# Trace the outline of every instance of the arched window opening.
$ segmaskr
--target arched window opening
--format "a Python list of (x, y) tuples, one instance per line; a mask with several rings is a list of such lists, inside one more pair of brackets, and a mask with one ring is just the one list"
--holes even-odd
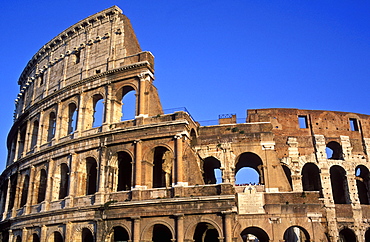
[(370, 229), (366, 229), (368, 230), (365, 232), (365, 242), (370, 242)]
[(38, 193), (37, 203), (40, 203), (44, 201), (45, 199), (47, 183), (47, 173), (45, 169), (41, 169), (40, 174), (39, 186)]
[(283, 170), (286, 177), (290, 185), (290, 188), (293, 189), (292, 180), (291, 174), (291, 170), (286, 165), (282, 165)]
[(48, 131), (47, 141), (49, 142), (55, 137), (56, 121), (56, 116), (54, 112), (51, 112), (49, 116), (48, 129), (47, 133)]
[(111, 242), (125, 242), (129, 241), (129, 235), (127, 231), (123, 228), (119, 226), (113, 228), (113, 236), (111, 238)]
[(32, 242), (40, 242), (39, 236), (38, 235), (34, 233), (32, 236)]
[(81, 52), (80, 51), (76, 51), (71, 55), (72, 59), (72, 61), (75, 65), (76, 64), (80, 63), (80, 56)]
[(103, 97), (99, 94), (97, 94), (93, 96), (93, 121), (92, 126), (93, 128), (102, 126), (105, 120), (104, 119), (104, 101)]
[(331, 181), (332, 193), (335, 205), (336, 204), (350, 204), (349, 192), (347, 180), (345, 171), (342, 167), (335, 165), (330, 168), (330, 175)]
[(64, 163), (60, 165), (60, 178), (59, 195), (59, 199), (63, 199), (68, 196), (69, 182), (69, 169), (67, 165), (67, 164)]
[(31, 140), (31, 149), (35, 148), (36, 144), (37, 146), (37, 141), (39, 130), (39, 123), (36, 119), (36, 121), (34, 121), (33, 126)]
[(76, 104), (72, 103), (71, 102), (68, 106), (68, 131), (67, 129), (68, 134), (71, 134), (76, 130), (77, 126), (77, 108)]
[(135, 91), (132, 87), (126, 86), (122, 88), (122, 102), (121, 113), (122, 111), (121, 121), (135, 119), (136, 111), (136, 95)]
[(8, 211), (10, 211), (14, 206), (15, 197), (17, 186), (17, 174), (13, 174), (10, 178), (10, 192), (9, 196)]
[(356, 242), (357, 240), (356, 236), (353, 230), (352, 230), (348, 228), (345, 228), (341, 230), (339, 234), (339, 241), (342, 242)]
[(97, 164), (95, 160), (96, 159), (89, 157), (91, 158), (87, 158), (86, 163), (86, 170), (87, 174), (86, 185), (86, 189), (87, 195), (95, 194), (97, 190)]
[(244, 229), (241, 234), (242, 240), (244, 242), (266, 242), (270, 241), (268, 234), (263, 230), (261, 228), (255, 227), (249, 227), (245, 229)]
[(21, 127), (20, 131), (19, 140), (18, 157), (19, 158), (21, 158), (23, 155), (25, 145), (26, 131), (26, 126), (22, 126), (24, 127)]
[(235, 184), (239, 185), (246, 184), (264, 184), (263, 172), (262, 167), (262, 161), (260, 157), (253, 153), (247, 152), (240, 155), (240, 156), (236, 165), (235, 170)]
[(82, 242), (94, 242), (94, 237), (92, 233), (89, 229), (85, 228), (83, 228), (82, 233)]
[(172, 154), (167, 148), (163, 147), (157, 147), (154, 149), (153, 174), (153, 188), (166, 187), (170, 187), (172, 183), (172, 168), (173, 158)]
[(64, 241), (62, 236), (60, 232), (56, 231), (53, 233), (53, 238), (54, 236), (53, 241), (54, 242), (63, 242)]
[(172, 240), (172, 234), (168, 227), (165, 226), (161, 224), (157, 224), (153, 226), (153, 232), (152, 241), (155, 242), (171, 242)]
[(22, 191), (21, 196), (21, 200), (20, 207), (22, 207), (26, 204), (28, 195), (29, 183), (29, 175), (25, 175), (23, 183)]
[(130, 155), (126, 152), (118, 152), (118, 180), (117, 191), (126, 191), (131, 190), (132, 182), (132, 159)]
[(203, 175), (204, 183), (207, 184), (218, 184), (222, 182), (222, 177), (220, 177), (217, 179), (219, 177), (216, 177), (220, 175), (222, 176), (221, 171), (220, 169), (221, 165), (220, 161), (213, 157), (207, 157), (203, 162)]
[(5, 180), (1, 186), (1, 213), (3, 213), (5, 211), (6, 201), (8, 186), (8, 181), (10, 180)]
[(15, 242), (22, 242), (22, 240), (21, 236), (16, 236), (16, 238)]
[(191, 145), (193, 146), (197, 145), (198, 142), (197, 139), (196, 133), (194, 129), (191, 129), (190, 136), (191, 141)]
[(219, 235), (217, 230), (212, 224), (202, 222), (197, 225), (193, 238), (194, 242), (210, 242), (219, 241)]
[(310, 241), (310, 237), (307, 231), (301, 227), (296, 226), (292, 226), (287, 229), (284, 234), (284, 241), (301, 242), (308, 242)]
[(302, 170), (302, 181), (303, 191), (319, 191), (320, 193), (320, 197), (322, 197), (322, 189), (321, 184), (320, 171), (318, 167), (314, 164), (312, 163), (308, 163), (306, 164), (305, 164)]
[(327, 159), (343, 160), (343, 153), (341, 145), (338, 142), (332, 141), (327, 144), (326, 149)]
[(356, 181), (358, 196), (359, 199), (361, 204), (369, 204), (370, 197), (369, 188), (370, 185), (369, 180), (369, 172), (368, 168), (362, 165), (356, 167), (355, 173), (356, 177)]

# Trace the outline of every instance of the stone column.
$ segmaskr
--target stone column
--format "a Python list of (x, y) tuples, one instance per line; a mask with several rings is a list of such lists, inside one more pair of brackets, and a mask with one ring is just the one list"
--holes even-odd
[[(39, 120), (39, 124), (37, 138), (36, 144), (34, 148), (34, 151), (38, 151), (40, 146), (41, 146), (43, 138), (44, 133), (45, 134), (44, 130), (44, 126), (45, 126), (43, 122), (44, 116), (44, 111), (41, 111), (40, 113)], [(49, 121), (48, 119), (47, 121)], [(47, 126), (48, 128), (48, 125)]]
[(232, 211), (223, 211), (222, 214), (223, 214), (224, 226), (224, 233), (225, 239), (222, 241), (228, 242), (232, 242), (232, 221), (231, 219)]
[(70, 199), (69, 207), (73, 207), (74, 205), (74, 197), (76, 196), (76, 192), (77, 178), (77, 171), (78, 167), (77, 160), (77, 154), (75, 153), (71, 154), (70, 155), (70, 159), (69, 166), (70, 172), (69, 187), (69, 191), (68, 196)]
[(73, 227), (71, 222), (67, 222), (65, 225), (66, 229), (65, 234), (65, 242), (73, 242), (73, 238), (71, 238)]
[(61, 134), (60, 134), (62, 127), (62, 125), (65, 125), (63, 121), (62, 114), (62, 103), (60, 102), (58, 102), (57, 106), (57, 110), (55, 114), (56, 115), (55, 119), (56, 124), (55, 125), (55, 132), (54, 137), (53, 139), (55, 140), (56, 144), (60, 138)]
[(136, 216), (131, 218), (133, 221), (133, 228), (132, 241), (135, 242), (140, 242), (140, 216)]
[(135, 161), (134, 172), (135, 176), (134, 183), (134, 188), (140, 189), (141, 187), (142, 189), (142, 141), (140, 140), (136, 140), (135, 142), (134, 140), (135, 146)]
[(50, 207), (50, 203), (52, 200), (53, 187), (54, 187), (53, 183), (54, 173), (53, 175), (54, 169), (54, 165), (55, 161), (52, 159), (50, 159), (47, 171), (47, 179), (45, 199), (45, 211), (48, 211)]
[(9, 241), (12, 242), (13, 240), (13, 231), (11, 230), (9, 230)]
[(182, 179), (184, 179), (183, 172), (183, 139), (181, 134), (174, 136), (175, 140), (175, 153), (176, 161), (175, 165), (176, 177), (176, 186), (185, 186), (188, 184)]
[(25, 214), (27, 214), (31, 213), (31, 209), (33, 197), (34, 190), (33, 192), (34, 186), (34, 181), (35, 171), (35, 167), (33, 166), (30, 167), (29, 183), (29, 187), (28, 191), (26, 204), (25, 207)]
[(176, 234), (176, 241), (179, 242), (184, 242), (184, 214), (175, 214), (177, 224), (175, 225), (177, 226), (176, 229), (177, 229)]
[(32, 137), (32, 131), (31, 127), (32, 127), (30, 120), (28, 120), (27, 123), (26, 129), (26, 133), (24, 143), (23, 154), (25, 154), (30, 150), (31, 142), (32, 138), (29, 137)]
[(47, 232), (47, 228), (46, 225), (42, 225), (41, 227), (40, 236), (40, 242), (47, 242), (46, 236)]
[(27, 234), (27, 230), (28, 229), (24, 228), (22, 230), (22, 242), (27, 242), (27, 236), (28, 238)]
[(145, 116), (145, 98), (146, 80), (146, 75), (147, 74), (143, 73), (138, 76), (139, 78), (139, 93), (138, 116)]

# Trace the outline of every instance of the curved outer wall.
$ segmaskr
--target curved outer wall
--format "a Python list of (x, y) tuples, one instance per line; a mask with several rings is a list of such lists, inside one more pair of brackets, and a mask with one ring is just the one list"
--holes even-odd
[[(154, 84), (154, 58), (151, 53), (141, 51), (129, 21), (118, 7), (114, 6), (83, 20), (64, 31), (41, 48), (28, 63), (19, 80), (20, 92), (16, 100), (14, 123), (8, 137), (7, 167), (0, 177), (0, 229), (2, 241), (189, 241), (249, 241), (257, 238), (261, 241), (291, 241), (299, 237), (301, 241), (336, 241), (343, 238), (349, 241), (369, 241), (370, 187), (368, 164), (370, 148), (370, 116), (351, 113), (290, 109), (270, 109), (248, 110), (247, 121), (236, 124), (236, 116), (225, 116), (219, 119), (219, 125), (201, 126), (186, 112), (164, 113)], [(258, 184), (244, 184), (236, 178), (247, 167), (260, 176)], [(135, 112), (131, 120), (121, 121), (126, 114), (124, 100), (131, 93), (135, 99)], [(215, 170), (221, 173), (221, 181), (215, 177)]]

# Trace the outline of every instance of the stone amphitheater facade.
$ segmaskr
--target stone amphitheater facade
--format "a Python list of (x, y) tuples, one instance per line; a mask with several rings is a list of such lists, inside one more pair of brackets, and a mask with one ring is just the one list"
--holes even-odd
[[(196, 122), (187, 111), (164, 112), (154, 85), (154, 58), (152, 54), (141, 50), (129, 20), (118, 7), (114, 6), (87, 18), (68, 28), (42, 47), (30, 60), (19, 79), (20, 92), (16, 100), (14, 123), (9, 133), (7, 165), (0, 177), (1, 196), (0, 203), (0, 229), (2, 241), (21, 242), (104, 241), (165, 242), (262, 241), (370, 241), (370, 197), (369, 188), (370, 116), (353, 113), (290, 109), (264, 109), (248, 110), (246, 120), (238, 124), (234, 115), (221, 116), (217, 125), (203, 126)], [(134, 93), (135, 103), (135, 118), (122, 122), (123, 98)], [(260, 176), (257, 184), (241, 184), (235, 177), (249, 167)], [(222, 173), (222, 182), (215, 178), (215, 171)], [(102, 108), (99, 120), (97, 107)]]

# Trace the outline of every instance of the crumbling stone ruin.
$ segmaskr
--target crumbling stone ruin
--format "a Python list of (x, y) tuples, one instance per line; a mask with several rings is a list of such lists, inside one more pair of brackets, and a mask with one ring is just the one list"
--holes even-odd
[[(142, 51), (128, 19), (118, 7), (114, 6), (87, 18), (65, 30), (41, 48), (30, 60), (19, 79), (20, 92), (16, 100), (15, 121), (9, 133), (7, 166), (0, 177), (1, 196), (0, 203), (0, 223), (1, 241), (30, 242), (48, 241), (55, 242), (127, 241), (140, 242), (190, 242), (275, 241), (370, 241), (369, 219), (370, 215), (369, 194), (370, 116), (352, 113), (290, 109), (259, 109), (247, 111), (247, 119), (238, 124), (234, 115), (220, 117), (218, 125), (203, 126), (196, 122), (187, 111), (164, 112), (154, 85), (154, 57), (150, 52)], [(246, 167), (258, 172), (259, 180), (258, 184), (240, 184), (234, 177)], [(125, 111), (124, 97), (134, 94), (136, 102), (134, 119), (122, 121), (122, 115)], [(222, 173), (222, 181), (216, 180), (215, 171)]]

